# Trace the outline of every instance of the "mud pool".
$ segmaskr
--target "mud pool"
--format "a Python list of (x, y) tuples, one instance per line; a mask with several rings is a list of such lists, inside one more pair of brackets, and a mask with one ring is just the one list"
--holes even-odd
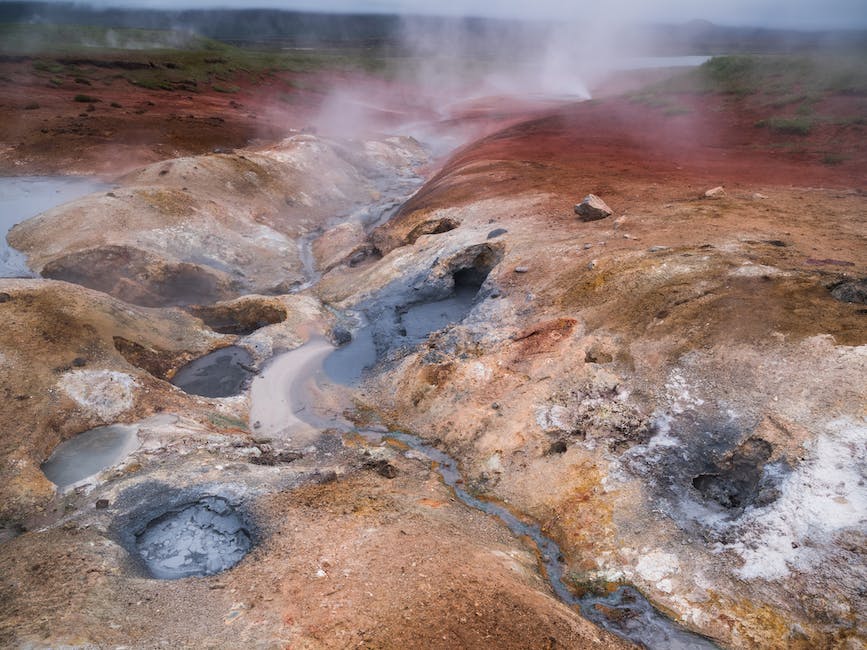
[(240, 393), (255, 372), (252, 368), (253, 359), (249, 352), (237, 346), (231, 346), (218, 350), (194, 360), (180, 369), (173, 378), (171, 383), (188, 393), (201, 396), (215, 398), (234, 396)]
[(8, 245), (6, 238), (8, 231), (15, 225), (54, 207), (107, 187), (108, 185), (88, 178), (53, 177), (0, 177), (0, 277), (30, 277), (34, 275), (27, 266), (25, 256)]
[(228, 501), (220, 497), (210, 496), (181, 506), (160, 516), (148, 523), (143, 531), (136, 536), (136, 547), (150, 574), (157, 579), (171, 580), (189, 577), (213, 575), (233, 567), (245, 556), (252, 546), (251, 535), (242, 517)]
[(46, 477), (61, 489), (78, 483), (118, 463), (139, 447), (138, 426), (116, 424), (86, 431), (66, 441), (57, 447), (46, 461), (42, 464), (41, 468)]

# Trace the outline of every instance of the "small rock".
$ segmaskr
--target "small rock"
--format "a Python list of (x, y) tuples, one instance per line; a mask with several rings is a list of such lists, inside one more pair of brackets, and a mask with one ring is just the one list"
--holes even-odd
[(514, 269), (515, 273), (526, 273), (530, 271), (529, 267), (525, 266), (519, 266)]
[(87, 361), (85, 358), (81, 357), (77, 357), (72, 360), (72, 361), (71, 365), (78, 368), (83, 367), (86, 365)]
[(718, 186), (713, 188), (706, 191), (703, 196), (708, 199), (717, 199), (722, 198), (726, 196), (725, 190), (723, 186)]
[(0, 303), (4, 303), (8, 302), (12, 300), (12, 296), (7, 293), (4, 292), (0, 293)]
[(374, 471), (381, 476), (388, 479), (394, 479), (398, 474), (397, 468), (386, 460), (373, 460), (364, 464), (364, 468)]
[(95, 503), (95, 508), (98, 509), (107, 509), (109, 506), (109, 501), (110, 500), (102, 498), (104, 499), (98, 499)]
[(553, 442), (547, 451), (546, 455), (562, 454), (566, 452), (568, 448), (566, 441), (561, 439)]
[(765, 195), (760, 193), (755, 193), (751, 195), (754, 200), (764, 200), (768, 198), (769, 197)]
[(577, 204), (574, 209), (575, 213), (579, 215), (582, 221), (593, 221), (603, 219), (611, 216), (613, 212), (602, 199), (592, 194), (590, 194), (583, 199), (581, 203)]
[(596, 268), (598, 264), (598, 260), (594, 259), (589, 262), (587, 266), (588, 270), (592, 270)]
[(335, 327), (332, 331), (332, 340), (338, 347), (349, 343), (352, 339), (351, 333), (345, 328), (341, 327)]
[(867, 304), (867, 277), (859, 280), (846, 281), (839, 283), (831, 289), (832, 296), (838, 300), (845, 302), (852, 303)]
[(495, 402), (491, 404), (491, 408), (494, 410), (498, 410), (500, 407), (499, 403)]
[(583, 245), (583, 249), (586, 250), (590, 249), (593, 245), (590, 243), (586, 243)]
[(670, 247), (664, 246), (653, 246), (648, 249), (648, 252), (654, 253), (657, 252), (661, 252), (665, 251), (670, 250)]
[[(271, 437), (261, 436), (257, 436), (255, 435), (250, 438), (252, 442), (257, 445), (266, 445), (270, 444), (273, 440)], [(253, 428), (259, 428), (255, 424)], [(256, 424), (261, 425), (257, 420)]]
[(488, 240), (498, 237), (509, 232), (503, 228), (498, 228), (489, 232), (487, 236)]

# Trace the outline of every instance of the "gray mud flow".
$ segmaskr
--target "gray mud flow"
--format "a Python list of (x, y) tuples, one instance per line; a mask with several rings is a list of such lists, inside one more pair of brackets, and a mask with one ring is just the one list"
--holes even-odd
[(34, 277), (34, 273), (27, 266), (25, 256), (8, 245), (6, 238), (8, 231), (15, 225), (52, 208), (99, 190), (107, 188), (106, 184), (86, 178), (56, 177), (0, 177), (0, 277)]
[(41, 469), (47, 478), (60, 488), (71, 486), (116, 464), (140, 446), (137, 435), (138, 427), (134, 425), (111, 425), (86, 431), (60, 444), (42, 465)]
[(486, 276), (466, 269), (453, 274), (454, 287), (450, 294), (443, 298), (410, 302), (401, 291), (376, 297), (375, 304), (367, 309), (366, 323), (356, 331), (351, 341), (327, 357), (323, 365), (326, 376), (336, 383), (350, 386), (356, 384), (365, 372), (390, 351), (400, 348), (413, 348), (427, 339), (430, 334), (462, 321), (472, 310)]
[(240, 394), (254, 373), (252, 368), (253, 358), (247, 350), (236, 346), (230, 346), (215, 351), (194, 360), (180, 369), (170, 382), (190, 394), (214, 398), (227, 397)]
[(251, 535), (240, 514), (224, 498), (210, 496), (168, 512), (148, 523), (143, 531), (136, 536), (136, 546), (152, 577), (167, 580), (213, 575), (233, 567), (247, 554), (252, 546)]
[(436, 465), (438, 473), (462, 503), (497, 518), (516, 536), (531, 539), (536, 546), (547, 577), (556, 596), (567, 605), (579, 608), (585, 617), (601, 627), (649, 650), (719, 650), (717, 646), (708, 639), (685, 630), (657, 610), (633, 587), (623, 586), (610, 595), (603, 597), (594, 596), (576, 597), (563, 581), (564, 570), (560, 548), (553, 540), (544, 535), (538, 525), (521, 520), (505, 507), (495, 502), (475, 498), (462, 487), (463, 480), (455, 460), (437, 448), (424, 444), (418, 437), (403, 433), (382, 434), (358, 431), (368, 441), (378, 443), (391, 439), (402, 443)]

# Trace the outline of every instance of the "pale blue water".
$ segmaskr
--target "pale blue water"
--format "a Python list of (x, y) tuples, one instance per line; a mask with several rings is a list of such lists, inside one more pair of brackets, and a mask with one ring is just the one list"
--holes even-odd
[(6, 239), (9, 230), (15, 225), (59, 205), (109, 187), (109, 185), (90, 178), (60, 177), (0, 177), (0, 277), (33, 277), (34, 275), (27, 266), (25, 255), (10, 247)]

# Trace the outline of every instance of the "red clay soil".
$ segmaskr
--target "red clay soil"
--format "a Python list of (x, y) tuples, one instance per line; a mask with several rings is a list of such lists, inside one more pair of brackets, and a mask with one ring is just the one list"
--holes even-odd
[[(639, 187), (665, 186), (668, 193), (723, 185), (727, 188), (784, 186), (867, 189), (867, 134), (862, 124), (827, 124), (814, 129), (808, 136), (776, 133), (755, 123), (768, 116), (723, 95), (679, 96), (679, 114), (667, 114), (665, 109), (647, 107), (623, 96), (565, 106), (540, 117), (508, 127), (460, 150), (449, 162), (403, 210), (405, 215), (423, 206), (426, 210), (490, 196), (505, 196), (533, 190), (578, 200), (589, 191), (608, 196), (627, 195)], [(843, 114), (863, 110), (861, 98), (849, 98), (847, 105), (833, 108)], [(463, 182), (452, 172), (473, 167)], [(479, 183), (479, 174), (488, 176), (484, 183)]]

